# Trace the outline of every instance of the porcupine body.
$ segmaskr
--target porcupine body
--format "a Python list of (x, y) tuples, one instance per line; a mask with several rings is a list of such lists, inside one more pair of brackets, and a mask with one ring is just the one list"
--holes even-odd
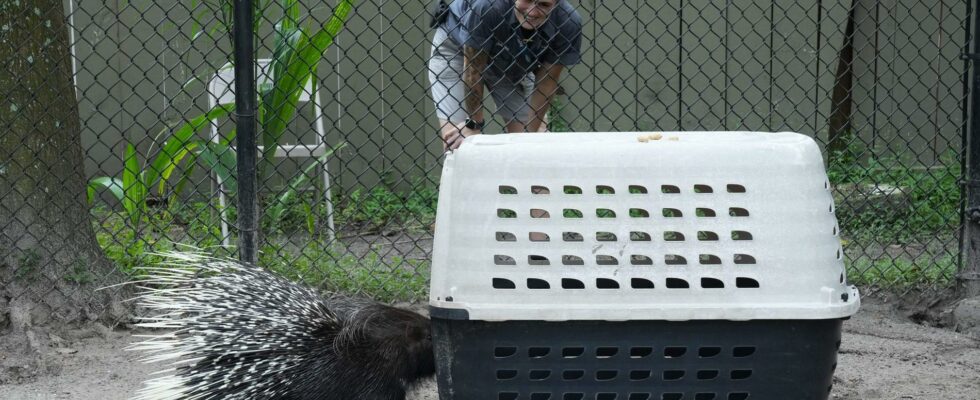
[(339, 295), (321, 296), (315, 291), (257, 267), (226, 259), (218, 259), (195, 253), (167, 253), (163, 265), (148, 269), (148, 277), (141, 282), (140, 304), (154, 312), (138, 325), (143, 327), (172, 329), (168, 334), (154, 336), (131, 347), (148, 353), (147, 361), (172, 360), (172, 368), (159, 372), (165, 375), (148, 380), (135, 399), (238, 399), (403, 400), (407, 389), (422, 378), (434, 375), (435, 367), (428, 319), (416, 313), (367, 300)]

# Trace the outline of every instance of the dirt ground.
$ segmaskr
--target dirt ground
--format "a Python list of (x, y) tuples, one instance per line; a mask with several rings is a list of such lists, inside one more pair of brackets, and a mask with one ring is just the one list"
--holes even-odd
[[(948, 330), (914, 323), (893, 304), (879, 299), (865, 298), (860, 312), (846, 323), (831, 399), (862, 400), (881, 399), (980, 400), (980, 338), (974, 338)], [(128, 331), (115, 331), (108, 339), (92, 338), (73, 343), (69, 348), (60, 350), (61, 366), (33, 383), (0, 386), (0, 399), (77, 399), (81, 400), (124, 399), (130, 397), (159, 365), (148, 365), (138, 361), (138, 354), (122, 350), (127, 344), (137, 339)], [(409, 395), (409, 400), (437, 400), (435, 385), (431, 380)]]

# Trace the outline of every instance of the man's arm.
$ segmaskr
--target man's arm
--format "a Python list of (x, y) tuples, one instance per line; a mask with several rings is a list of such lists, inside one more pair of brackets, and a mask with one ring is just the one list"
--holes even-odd
[(489, 61), (489, 57), (488, 52), (468, 46), (464, 46), (464, 58), (463, 62), (464, 70), (463, 74), (464, 90), (464, 108), (470, 118), (476, 121), (484, 121), (482, 107), (482, 103), (484, 91), (483, 73), (487, 66)]
[(531, 115), (530, 122), (526, 128), (527, 132), (537, 132), (544, 121), (552, 100), (557, 91), (559, 78), (564, 67), (559, 64), (543, 64), (535, 73), (535, 88), (530, 100), (530, 109)]

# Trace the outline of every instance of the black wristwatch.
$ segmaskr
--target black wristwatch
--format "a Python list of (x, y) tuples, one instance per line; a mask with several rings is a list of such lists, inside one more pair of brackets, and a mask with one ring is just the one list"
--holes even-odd
[(468, 118), (464, 121), (464, 126), (469, 129), (480, 130), (484, 129), (485, 122), (478, 122), (472, 119)]

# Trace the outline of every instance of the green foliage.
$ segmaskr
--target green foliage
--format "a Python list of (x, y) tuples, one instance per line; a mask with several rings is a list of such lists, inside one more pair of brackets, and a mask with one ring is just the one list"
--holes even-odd
[[(138, 153), (132, 144), (127, 143), (123, 157), (124, 167), (120, 178), (106, 177), (95, 177), (89, 183), (87, 192), (89, 202), (94, 201), (96, 192), (107, 189), (122, 205), (132, 225), (137, 225), (146, 211), (147, 201), (151, 195), (163, 198), (169, 195), (176, 196), (184, 185), (176, 184), (173, 193), (167, 193), (167, 185), (179, 165), (187, 159), (186, 165), (192, 165), (198, 159), (203, 160), (228, 186), (235, 187), (235, 178), (228, 164), (234, 165), (234, 152), (224, 144), (193, 139), (194, 134), (215, 119), (226, 115), (235, 107), (228, 105), (217, 107), (184, 123), (175, 129), (156, 155), (141, 166)], [(179, 182), (186, 182), (193, 168), (187, 167)], [(158, 136), (168, 132), (169, 128), (163, 130)]]
[(928, 286), (941, 287), (949, 287), (954, 284), (957, 267), (957, 262), (955, 256), (947, 255), (937, 259), (920, 257), (914, 259), (881, 257), (877, 258), (859, 257), (849, 264), (847, 276), (849, 283), (865, 286), (871, 286), (895, 289), (905, 289)]
[[(382, 301), (422, 301), (428, 292), (429, 261), (386, 256), (374, 249), (365, 249), (363, 253), (358, 254), (312, 235), (302, 239), (299, 246), (290, 244), (266, 244), (260, 255), (261, 264), (289, 278), (323, 289), (350, 293), (359, 292)], [(191, 244), (224, 256), (237, 257), (237, 249), (221, 247), (218, 213), (209, 202), (194, 202), (187, 204), (170, 203), (164, 208), (150, 208), (143, 214), (138, 228), (132, 225), (125, 211), (114, 211), (101, 206), (93, 209), (97, 240), (107, 256), (115, 263), (120, 271), (135, 279), (143, 267), (161, 261), (152, 254), (178, 248), (183, 244)], [(426, 189), (419, 193), (406, 193), (401, 195), (410, 206), (400, 208), (404, 210), (411, 209), (434, 218), (435, 189)], [(292, 216), (307, 214), (294, 220), (298, 224), (305, 224), (306, 230), (312, 230), (311, 203), (300, 196), (292, 199), (283, 214), (286, 221)], [(73, 282), (84, 282), (91, 278), (80, 270), (67, 274), (66, 279)], [(286, 236), (267, 237), (268, 242), (283, 242)], [(400, 220), (415, 219), (410, 214), (396, 216)], [(234, 215), (234, 208), (229, 208), (230, 214)]]
[(284, 13), (283, 18), (276, 24), (274, 50), (270, 67), (272, 71), (273, 84), (265, 89), (260, 88), (261, 99), (258, 114), (258, 122), (262, 128), (263, 158), (263, 167), (259, 171), (268, 171), (272, 164), (276, 148), (291, 119), (296, 112), (299, 98), (305, 88), (306, 83), (316, 78), (316, 68), (320, 60), (339, 32), (353, 7), (353, 0), (339, 0), (339, 4), (335, 7), (331, 18), (321, 28), (310, 31), (299, 24), (299, 3), (295, 0), (281, 0)]
[(546, 120), (548, 121), (548, 130), (551, 132), (567, 132), (571, 131), (570, 124), (566, 121), (562, 115), (562, 111), (566, 105), (561, 101), (561, 97), (556, 95), (552, 100), (551, 105), (547, 112)]
[(19, 280), (33, 281), (40, 269), (41, 256), (35, 249), (25, 249), (17, 258), (15, 277)]
[[(268, 209), (268, 218), (272, 221), (280, 221), (289, 204), (291, 199), (295, 197), (297, 193), (310, 179), (312, 169), (322, 165), (327, 162), (327, 159), (337, 151), (345, 147), (346, 143), (342, 142), (324, 153), (300, 172), (290, 183), (285, 190), (279, 195)], [(307, 202), (303, 202), (307, 225), (309, 232), (313, 233), (314, 227), (312, 209)]]
[(90, 268), (84, 260), (76, 259), (70, 270), (65, 275), (65, 279), (70, 282), (80, 285), (91, 283), (94, 281), (94, 275), (90, 272)]
[(396, 257), (386, 260), (374, 251), (364, 255), (344, 254), (314, 246), (306, 246), (297, 256), (282, 246), (268, 245), (262, 249), (260, 256), (260, 264), (292, 280), (303, 282), (311, 286), (330, 291), (348, 293), (362, 293), (378, 300), (387, 302), (400, 301), (419, 301), (426, 297), (428, 289), (429, 262), (420, 260), (407, 260)]
[(844, 233), (855, 238), (903, 241), (913, 238), (954, 229), (959, 223), (958, 217), (962, 199), (961, 189), (958, 182), (962, 174), (961, 165), (954, 153), (946, 153), (934, 166), (925, 167), (894, 157), (873, 157), (861, 161), (862, 151), (853, 147), (831, 155), (828, 165), (828, 177), (835, 188), (896, 188), (905, 201), (898, 205), (884, 205), (880, 202), (868, 202), (861, 191), (839, 192), (838, 204), (837, 215)]
[(427, 226), (434, 222), (438, 193), (435, 187), (417, 183), (412, 190), (401, 193), (397, 193), (383, 186), (379, 186), (367, 191), (360, 189), (355, 190), (343, 201), (337, 213), (340, 220), (349, 223), (365, 223), (378, 228), (392, 223), (404, 226)]

